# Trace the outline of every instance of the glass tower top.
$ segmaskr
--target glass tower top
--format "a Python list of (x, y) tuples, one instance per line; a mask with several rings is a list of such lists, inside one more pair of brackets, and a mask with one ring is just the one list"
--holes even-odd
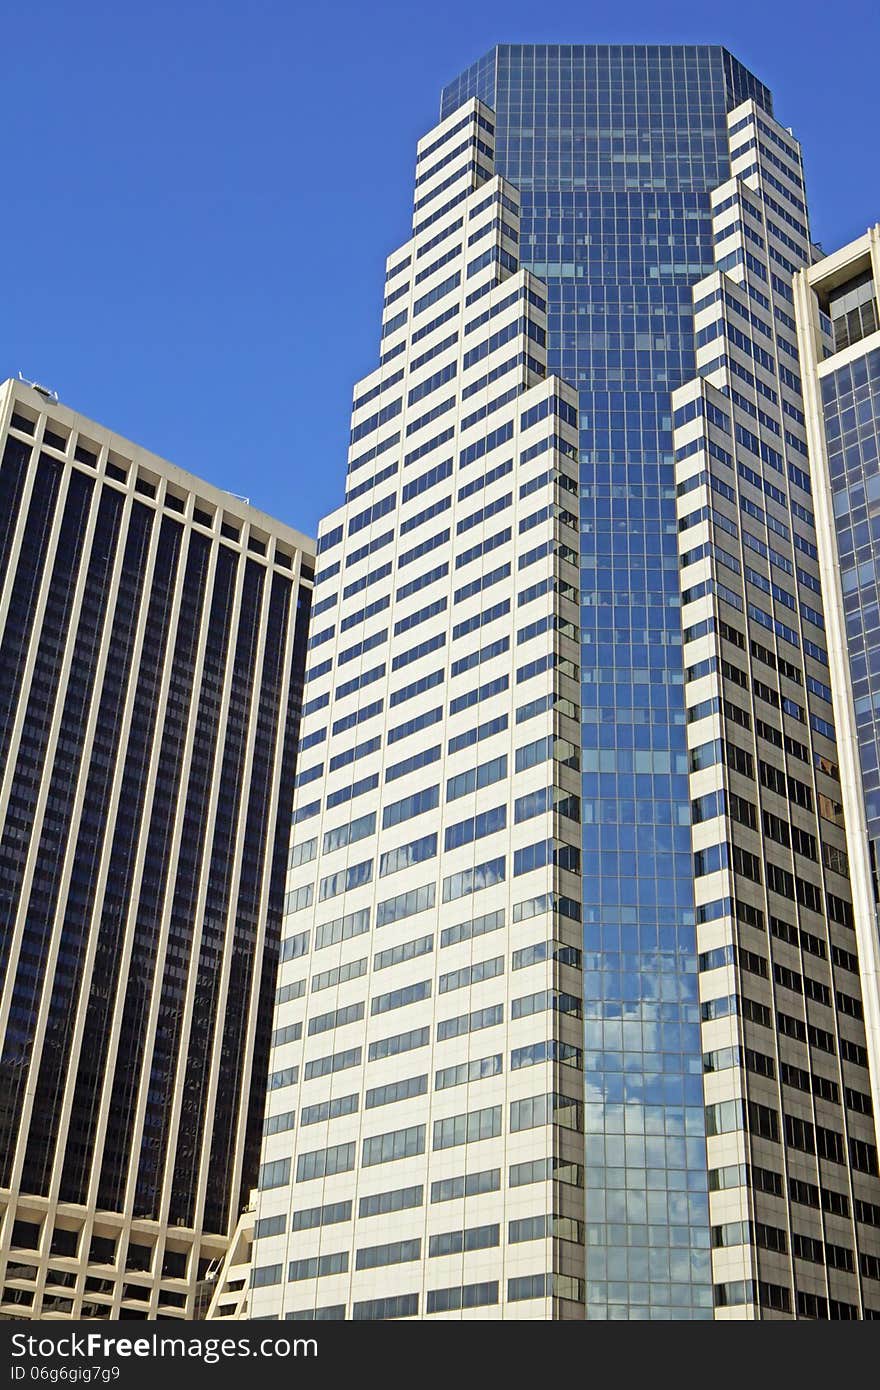
[(585, 994), (588, 1318), (710, 1318), (712, 1294), (683, 682), (669, 392), (695, 375), (691, 285), (714, 268), (709, 194), (731, 172), (725, 114), (748, 97), (772, 115), (769, 91), (722, 47), (502, 45), (465, 70), (442, 93), (441, 118), (475, 95), (496, 112), (496, 168), (521, 189), (521, 261), (549, 285), (549, 367), (579, 388), (580, 422)]

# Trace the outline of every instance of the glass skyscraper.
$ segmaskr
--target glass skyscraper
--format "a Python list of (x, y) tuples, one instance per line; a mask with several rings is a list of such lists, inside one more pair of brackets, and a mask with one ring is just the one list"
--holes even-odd
[(582, 698), (588, 1196), (589, 1316), (710, 1317), (712, 1304), (683, 680), (670, 392), (695, 373), (692, 284), (714, 267), (709, 193), (730, 174), (726, 114), (749, 96), (770, 113), (768, 89), (721, 47), (502, 45), (470, 68), (442, 92), (441, 116), (474, 94), (495, 109), (497, 124), (496, 165), (522, 192), (522, 261), (548, 284), (549, 366), (577, 386), (580, 401)]
[[(313, 751), (296, 788), (250, 1299), (217, 1300), (217, 1316), (321, 1318), (853, 1319), (880, 1315), (880, 1208), (871, 1051), (878, 975), (849, 861), (826, 632), (792, 279), (818, 255), (811, 243), (798, 142), (773, 118), (768, 91), (721, 48), (503, 47), (474, 65), (443, 93), (440, 125), (419, 144), (412, 238), (388, 260), (378, 365), (355, 389), (345, 505), (321, 525), (301, 745)], [(578, 807), (523, 743), (530, 722), (552, 710), (555, 742), (540, 747), (581, 780)], [(582, 843), (526, 842), (551, 804)], [(871, 319), (864, 285), (846, 286), (847, 324)], [(579, 1042), (553, 1035), (548, 1012), (583, 1020)], [(533, 515), (527, 499), (549, 486), (556, 500)], [(537, 547), (522, 536), (554, 520), (558, 529)], [(553, 555), (553, 571), (534, 583), (528, 572)], [(561, 719), (581, 724), (576, 749)], [(407, 868), (392, 896), (384, 877)]]

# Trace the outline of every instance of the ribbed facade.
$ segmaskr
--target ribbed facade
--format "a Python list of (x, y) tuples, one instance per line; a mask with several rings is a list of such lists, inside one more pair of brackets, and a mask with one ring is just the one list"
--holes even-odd
[(715, 272), (694, 286), (697, 378), (673, 394), (673, 425), (702, 1042), (707, 1126), (713, 1283), (717, 1318), (855, 1319), (880, 1317), (880, 1190), (865, 1015), (874, 1008), (875, 966), (861, 956), (855, 918), (834, 707), (809, 449), (791, 278), (812, 260), (799, 147), (793, 136), (750, 99), (728, 116), (731, 177), (712, 194)]
[(0, 1238), (1, 1315), (89, 1317), (193, 1316), (196, 1283), (222, 1254), (256, 1174), (313, 566), (313, 547), (304, 537), (20, 384), (8, 381), (0, 390)]
[(749, 96), (772, 111), (770, 92), (726, 50), (716, 45), (501, 44), (444, 89), (440, 111), (447, 116), (464, 97), (479, 96), (496, 110), (496, 169), (521, 190), (521, 259), (548, 287), (548, 364), (579, 390), (579, 434), (585, 1037), (588, 1260), (587, 1317), (594, 1319), (711, 1319), (712, 1285), (685, 722), (670, 394), (694, 374), (695, 344), (691, 286), (714, 267), (710, 192), (729, 176), (727, 113)]
[[(577, 418), (573, 391), (546, 371), (546, 297), (542, 284), (519, 267), (519, 200), (515, 189), (494, 175), (494, 114), (471, 100), (419, 142), (412, 239), (388, 260), (379, 367), (355, 387), (345, 504), (321, 524), (255, 1235), (250, 1316), (293, 1318), (583, 1318), (584, 1217), (577, 541)], [(234, 1298), (218, 1315), (241, 1315)]]

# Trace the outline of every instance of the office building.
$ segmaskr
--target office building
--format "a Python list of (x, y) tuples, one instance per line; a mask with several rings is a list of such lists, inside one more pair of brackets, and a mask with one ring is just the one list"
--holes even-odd
[[(347, 507), (322, 527), (317, 610), (341, 617), (314, 624), (312, 670), (334, 687), (334, 706), (314, 705), (303, 743), (327, 739), (327, 754), (316, 755), (294, 817), (326, 815), (330, 796), (383, 798), (343, 870), (326, 871), (323, 856), (339, 849), (337, 818), (302, 831), (297, 819), (281, 988), (300, 1002), (277, 1016), (251, 1310), (258, 1317), (872, 1318), (877, 1312), (879, 1188), (866, 1022), (873, 1008), (874, 964), (861, 951), (853, 912), (791, 279), (817, 256), (810, 239), (798, 142), (774, 119), (769, 91), (721, 48), (500, 46), (445, 90), (439, 127), (420, 147), (414, 241), (389, 262), (380, 369), (356, 389)], [(466, 969), (446, 971), (443, 952), (459, 942), (443, 898), (445, 866), (435, 866), (448, 828), (458, 834), (447, 806), (404, 850), (426, 855), (424, 924), (396, 935), (385, 953), (386, 900), (376, 882), (404, 833), (374, 847), (372, 836), (392, 830), (384, 778), (399, 764), (389, 743), (425, 728), (422, 743), (434, 760), (458, 751), (456, 651), (430, 673), (445, 700), (409, 681), (420, 703), (397, 726), (395, 674), (377, 651), (397, 638), (397, 602), (412, 599), (394, 548), (408, 522), (407, 468), (418, 461), (435, 486), (475, 461), (458, 440), (471, 412), (467, 334), (473, 170), (487, 179), (495, 168), (507, 204), (491, 214), (500, 249), (497, 275), (540, 275), (548, 367), (579, 390), (584, 1285), (565, 1303), (547, 1301), (547, 1282), (570, 1272), (520, 1261), (523, 1230), (547, 1232), (538, 1210), (517, 1205), (513, 1165), (462, 1151), (457, 1166), (433, 1178), (448, 1113), (475, 1139), (486, 1111), (493, 1139), (520, 1134), (515, 1057), (536, 1043), (475, 1044), (454, 1073), (480, 1096), (447, 1112), (442, 1057), (449, 975), (512, 1030), (522, 1020), (518, 944), (485, 940)], [(358, 643), (342, 642), (343, 623), (375, 622), (377, 648), (364, 668), (378, 687), (362, 706), (377, 721), (337, 754), (334, 737), (355, 725), (334, 717), (335, 700), (360, 689), (333, 671)], [(387, 1059), (378, 1018), (397, 1006), (414, 1012), (387, 1037), (416, 1038), (412, 1073), (396, 1064), (392, 1083), (370, 1069)], [(519, 681), (487, 689), (471, 735), (517, 727)], [(455, 551), (452, 565), (423, 561), (438, 590), (420, 611), (441, 633), (450, 600), (460, 602)], [(522, 901), (517, 887), (518, 841), (497, 856), (504, 884), (484, 885), (516, 924)], [(427, 961), (398, 987), (374, 984), (375, 973), (422, 950)], [(315, 957), (346, 933), (367, 937), (323, 966)], [(389, 588), (355, 607), (362, 567)], [(369, 1113), (417, 1088), (392, 1126)], [(349, 771), (340, 787), (338, 757), (381, 759), (375, 771)], [(444, 1193), (466, 1199), (444, 1227), (435, 1213)], [(422, 384), (446, 389), (432, 411), (415, 410)], [(517, 822), (516, 760), (501, 844)], [(321, 908), (322, 893), (353, 892), (352, 907)], [(422, 279), (436, 256), (437, 316)], [(438, 495), (444, 512), (462, 499), (457, 479)], [(439, 805), (455, 779), (424, 777)], [(426, 431), (428, 452), (414, 452), (406, 430)], [(488, 374), (476, 374), (488, 398), (504, 402)], [(548, 1198), (546, 1216), (580, 1220)], [(323, 988), (339, 991), (326, 1009), (312, 999)], [(479, 466), (495, 482), (488, 442)], [(505, 416), (483, 416), (488, 438)], [(489, 1061), (496, 1079), (467, 1069)], [(375, 528), (363, 542), (350, 524)]]
[(861, 238), (795, 276), (794, 290), (821, 578), (825, 600), (828, 653), (856, 934), (862, 976), (875, 1115), (880, 1112), (880, 967), (878, 963), (877, 874), (880, 827), (880, 661), (878, 655), (877, 560), (880, 537), (880, 457), (877, 452), (880, 427), (880, 227), (874, 226)]
[(845, 776), (832, 701), (829, 649), (791, 278), (816, 257), (809, 235), (800, 152), (796, 140), (752, 99), (729, 113), (731, 175), (712, 195), (715, 271), (694, 287), (697, 376), (673, 394), (673, 433), (696, 912), (716, 1317), (856, 1318), (880, 1316), (877, 1154), (865, 1020), (876, 987), (870, 964), (863, 980), (842, 801)]
[(727, 114), (749, 96), (770, 111), (769, 91), (720, 46), (500, 45), (464, 72), (442, 92), (444, 115), (475, 94), (495, 110), (497, 170), (521, 189), (521, 260), (548, 285), (548, 362), (578, 389), (580, 416), (583, 829), (586, 1073), (590, 1081), (587, 1117), (588, 1318), (712, 1318), (712, 1300), (699, 1012), (670, 407), (670, 392), (695, 372), (691, 286), (714, 267), (710, 194), (730, 173)]
[[(720, 1025), (710, 1018), (722, 976), (713, 972), (722, 931), (705, 925), (707, 829), (687, 827), (705, 812), (691, 767), (698, 714), (712, 683), (694, 684), (704, 651), (689, 644), (702, 570), (694, 564), (699, 544), (677, 529), (696, 499), (676, 492), (696, 471), (693, 385), (677, 403), (674, 441), (669, 394), (726, 355), (708, 381), (723, 393), (736, 435), (730, 448), (745, 508), (753, 498), (738, 462), (776, 487), (776, 454), (806, 471), (790, 278), (812, 255), (797, 142), (776, 122), (769, 90), (721, 47), (505, 46), (494, 49), (445, 90), (441, 110), (448, 115), (462, 98), (478, 95), (495, 109), (497, 169), (521, 188), (521, 259), (548, 284), (548, 364), (578, 386), (580, 410), (583, 838), (588, 1317), (681, 1318), (716, 1317), (845, 1316), (877, 1304), (858, 1272), (809, 1269), (819, 1247), (799, 1238), (796, 1220), (820, 1183), (748, 1158), (756, 1139), (748, 1116), (737, 1140), (712, 1134), (722, 1076), (706, 1075), (706, 1136), (700, 1072), (718, 1066)], [(851, 971), (835, 979), (836, 1010), (789, 1025), (793, 1004), (771, 1008), (771, 1030), (820, 1026), (862, 1061), (864, 1023), (839, 1011), (859, 1008), (859, 986)], [(850, 1223), (876, 1213), (875, 1175), (856, 1172), (845, 1216), (825, 1243), (849, 1246), (842, 1265), (870, 1256), (874, 1232)], [(833, 734), (820, 676), (809, 656), (806, 747), (833, 768)], [(828, 913), (848, 920), (847, 881), (831, 869), (842, 841), (822, 817), (819, 834)], [(793, 484), (791, 505), (804, 615), (823, 607), (808, 580), (809, 508)], [(871, 1118), (837, 1108), (826, 1115), (845, 1151), (872, 1166)], [(722, 1252), (736, 1234), (718, 1187), (737, 1176), (722, 1155), (746, 1150), (738, 1191), (744, 1238), (738, 1257)], [(792, 597), (758, 601), (748, 594), (742, 638), (772, 652), (776, 643), (756, 633), (751, 607), (772, 613)], [(863, 1069), (847, 1065), (836, 1096), (863, 1107), (870, 1088)], [(786, 1194), (771, 1201), (760, 1189), (764, 1166), (781, 1170)], [(851, 965), (854, 945), (845, 925), (831, 919), (832, 946)], [(732, 971), (730, 1009), (746, 1009), (753, 984)], [(757, 848), (763, 879), (783, 861), (764, 835)], [(755, 781), (779, 749), (766, 742), (754, 756)], [(802, 660), (823, 643), (807, 617)], [(762, 1239), (786, 1244), (778, 1259), (753, 1248)], [(739, 453), (747, 435), (759, 436), (759, 458)], [(836, 800), (822, 775), (813, 806)], [(837, 1189), (850, 1184), (846, 1164), (830, 1169)], [(757, 1230), (768, 1211), (783, 1235)], [(784, 917), (770, 903), (767, 930)], [(757, 666), (755, 692), (771, 684)], [(769, 728), (759, 702), (750, 718)], [(793, 1044), (780, 1039), (782, 1067)], [(820, 1190), (819, 1204), (843, 1201)], [(750, 799), (763, 814), (765, 791)], [(815, 992), (832, 988), (818, 972)], [(740, 725), (729, 738), (748, 744)], [(750, 579), (761, 567), (749, 552)], [(743, 384), (751, 364), (756, 385)]]
[(0, 1317), (132, 1318), (193, 1316), (197, 1284), (222, 1256), (256, 1176), (314, 556), (313, 543), (245, 503), (197, 479), (60, 405), (45, 391), (9, 380), (0, 389), (0, 1155)]
[(519, 202), (516, 190), (494, 174), (494, 117), (481, 102), (469, 99), (419, 143), (412, 236), (388, 261), (378, 367), (356, 385), (344, 505), (321, 524), (306, 682), (255, 1234), (250, 1316), (293, 1318), (583, 1318), (584, 1212), (577, 545), (577, 419), (574, 391), (546, 371), (546, 291), (518, 262)]

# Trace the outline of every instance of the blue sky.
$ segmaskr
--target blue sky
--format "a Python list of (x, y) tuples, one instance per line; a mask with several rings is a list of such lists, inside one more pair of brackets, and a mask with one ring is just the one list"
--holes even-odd
[(880, 6), (866, 1), (741, 0), (729, 7), (698, 0), (633, 0), (616, 6), (453, 0), (434, 6), (391, 0), (304, 4), (283, 0), (152, 0), (142, 5), (81, 0), (32, 0), (4, 10), (2, 107), (6, 173), (0, 239), (5, 276), (0, 377), (22, 372), (55, 388), (65, 403), (308, 532), (341, 500), (351, 384), (375, 365), (384, 258), (408, 233), (415, 140), (436, 121), (441, 85), (497, 42), (723, 42), (772, 88), (778, 119), (792, 127), (804, 145), (814, 235), (829, 251), (880, 218), (877, 57), (880, 46)]

